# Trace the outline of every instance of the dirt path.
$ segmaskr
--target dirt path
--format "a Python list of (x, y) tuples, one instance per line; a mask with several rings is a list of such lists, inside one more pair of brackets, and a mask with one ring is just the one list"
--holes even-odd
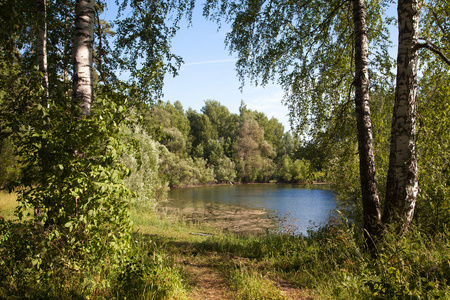
[[(262, 262), (224, 252), (220, 253), (199, 248), (188, 239), (177, 242), (171, 242), (177, 253), (176, 263), (183, 268), (187, 278), (188, 284), (191, 288), (189, 298), (193, 300), (235, 300), (237, 292), (231, 288), (226, 276), (231, 268), (238, 266), (260, 274), (264, 280), (271, 280), (284, 297), (280, 299), (305, 300), (314, 300), (313, 291), (298, 288), (290, 282), (281, 278), (274, 278), (276, 272), (268, 272), (267, 266)], [(190, 208), (178, 209), (164, 209), (167, 214), (184, 220), (188, 223), (211, 226), (227, 232), (232, 232), (236, 234), (262, 234), (274, 228), (275, 221), (263, 210), (249, 209), (244, 209), (237, 207), (211, 205), (202, 209), (195, 210)], [(206, 236), (211, 236), (211, 234), (191, 233), (191, 235)]]
[[(190, 257), (187, 259), (180, 259), (176, 262), (182, 266), (188, 277), (189, 284), (192, 288), (191, 293), (189, 296), (191, 300), (231, 300), (235, 299), (233, 290), (229, 287), (228, 283), (225, 279), (221, 268), (223, 268), (223, 262), (228, 258), (221, 257), (216, 254), (211, 254), (203, 255), (204, 254), (194, 257)], [(297, 288), (287, 281), (282, 279), (278, 279), (273, 281), (286, 298), (283, 299), (300, 300), (310, 300), (314, 299), (310, 291)]]
[(189, 274), (193, 288), (191, 295), (190, 294), (191, 299), (217, 300), (224, 299), (232, 299), (230, 290), (222, 276), (211, 266), (207, 264), (197, 263), (191, 264), (185, 264), (184, 269)]

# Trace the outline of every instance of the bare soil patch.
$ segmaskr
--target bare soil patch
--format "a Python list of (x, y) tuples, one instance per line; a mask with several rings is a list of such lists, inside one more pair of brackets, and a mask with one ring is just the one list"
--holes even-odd
[(265, 234), (267, 231), (275, 229), (277, 221), (264, 210), (260, 209), (252, 209), (235, 206), (218, 205), (209, 205), (204, 208), (173, 208), (169, 207), (165, 208), (169, 215), (176, 215), (182, 218), (188, 223), (201, 224), (205, 224), (216, 228), (221, 229), (225, 232), (231, 232), (239, 234), (245, 234), (256, 235)]
[[(224, 257), (211, 253), (206, 254), (202, 254), (196, 257), (184, 258), (177, 261), (183, 268), (189, 278), (189, 283), (192, 288), (191, 294), (189, 295), (190, 299), (201, 300), (230, 300), (235, 299), (234, 293), (228, 285), (220, 269), (224, 267), (224, 261), (235, 262), (239, 260), (242, 264), (249, 265), (253, 264), (247, 258), (233, 257)], [(278, 288), (283, 292), (285, 299), (294, 300), (313, 300), (314, 298), (310, 290), (299, 289), (286, 280), (277, 278), (274, 282)]]
[(209, 299), (213, 300), (226, 299), (232, 299), (230, 291), (225, 281), (219, 272), (212, 266), (208, 264), (198, 263), (189, 263), (185, 262), (183, 267), (185, 271), (189, 274), (191, 282), (193, 289), (191, 295), (190, 294), (191, 299)]

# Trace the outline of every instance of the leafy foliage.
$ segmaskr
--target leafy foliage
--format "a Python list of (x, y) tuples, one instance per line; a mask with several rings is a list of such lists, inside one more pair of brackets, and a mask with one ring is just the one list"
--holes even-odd
[(450, 79), (448, 75), (448, 67), (435, 65), (436, 61), (432, 61), (424, 74), (423, 82), (426, 82), (420, 90), (419, 96), (421, 100), (418, 108), (420, 116), (420, 127), (418, 135), (418, 139), (419, 163), (422, 171), (418, 174), (421, 182), (421, 193), (419, 197), (417, 214), (418, 222), (433, 231), (438, 232), (442, 230), (448, 226), (450, 220), (449, 209), (450, 183), (448, 179), (449, 157), (449, 149), (448, 136), (450, 123), (449, 122), (449, 116), (450, 112), (447, 100), (450, 91), (447, 84)]
[(95, 261), (104, 255), (125, 252), (128, 247), (131, 226), (128, 213), (129, 192), (122, 179), (128, 174), (128, 170), (118, 161), (122, 148), (119, 133), (118, 121), (124, 108), (111, 100), (98, 97), (97, 104), (101, 108), (101, 114), (94, 112), (91, 118), (83, 119), (72, 117), (69, 108), (51, 104), (50, 109), (37, 105), (31, 108), (27, 115), (23, 116), (22, 130), (18, 134), (17, 144), (21, 161), (23, 175), (15, 186), (19, 191), (19, 205), (17, 213), (21, 218), (27, 209), (34, 207), (41, 211), (36, 220), (47, 228), (53, 228), (55, 234), (47, 236), (50, 240), (63, 238), (67, 240), (69, 245), (81, 255), (89, 253), (90, 260)]
[(176, 74), (182, 62), (182, 58), (170, 52), (171, 39), (175, 34), (178, 28), (178, 24), (185, 14), (190, 18), (190, 14), (195, 2), (190, 0), (174, 1), (124, 1), (119, 4), (119, 16), (127, 15), (125, 17), (117, 18), (116, 22), (117, 26), (117, 36), (115, 42), (117, 51), (114, 57), (120, 69), (129, 71), (132, 74), (128, 83), (134, 89), (135, 97), (139, 100), (143, 100), (153, 102), (159, 97), (162, 89), (164, 76), (167, 72)]
[(129, 148), (122, 154), (120, 161), (131, 170), (131, 174), (124, 179), (124, 182), (133, 194), (131, 198), (131, 204), (141, 207), (148, 207), (153, 204), (155, 204), (155, 200), (161, 199), (165, 199), (168, 189), (168, 182), (164, 182), (160, 174), (161, 157), (159, 149), (160, 145), (149, 136), (139, 125), (131, 126), (122, 125), (121, 132), (121, 139)]

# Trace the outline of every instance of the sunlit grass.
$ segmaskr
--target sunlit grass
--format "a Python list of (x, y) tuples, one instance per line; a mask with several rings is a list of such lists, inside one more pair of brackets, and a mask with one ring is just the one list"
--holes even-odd
[(0, 217), (1, 217), (7, 220), (11, 220), (15, 218), (14, 213), (15, 209), (17, 205), (17, 194), (15, 193), (9, 193), (2, 191), (0, 191)]
[(234, 292), (234, 299), (251, 300), (268, 299), (266, 300), (277, 299), (286, 299), (280, 290), (275, 286), (274, 282), (267, 278), (266, 278), (256, 271), (243, 268), (235, 268), (230, 271), (228, 278), (231, 287)]
[(163, 239), (173, 241), (187, 241), (193, 243), (197, 243), (205, 241), (208, 237), (219, 234), (219, 230), (209, 227), (185, 222), (181, 216), (170, 216), (160, 212), (156, 212), (153, 208), (133, 207), (131, 209), (131, 218), (133, 222), (135, 231), (142, 234), (156, 236)]

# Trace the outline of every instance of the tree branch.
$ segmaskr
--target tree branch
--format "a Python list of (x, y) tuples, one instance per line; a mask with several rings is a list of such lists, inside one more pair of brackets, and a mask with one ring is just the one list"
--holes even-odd
[(433, 16), (435, 20), (435, 21), (442, 33), (443, 34), (445, 35), (446, 34), (446, 30), (442, 27), (442, 23), (440, 22), (437, 14), (433, 9), (434, 8), (429, 7), (428, 8)]
[(422, 39), (425, 41), (422, 43), (417, 43), (415, 48), (417, 49), (421, 49), (424, 48), (429, 50), (438, 55), (446, 64), (450, 66), (450, 59), (446, 57), (444, 53), (435, 45), (429, 41), (425, 39)]

